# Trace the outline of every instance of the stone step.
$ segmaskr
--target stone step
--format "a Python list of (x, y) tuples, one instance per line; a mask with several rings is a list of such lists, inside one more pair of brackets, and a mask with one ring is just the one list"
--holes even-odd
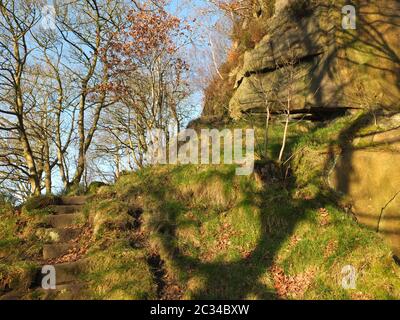
[(85, 204), (88, 198), (87, 196), (63, 196), (65, 197), (61, 197), (61, 204), (66, 205), (81, 205)]
[(46, 229), (46, 234), (48, 234), (52, 242), (59, 243), (63, 243), (68, 242), (78, 237), (78, 236), (81, 232), (80, 228), (50, 228)]
[(2, 295), (0, 295), (0, 301), (14, 301), (21, 300), (23, 297), (25, 293), (22, 291), (15, 290), (8, 292)]
[(58, 264), (54, 266), (56, 270), (56, 282), (57, 286), (63, 284), (76, 281), (78, 276), (83, 272), (85, 267), (86, 261), (83, 259), (78, 261), (60, 264)]
[(59, 229), (60, 228), (64, 228), (71, 227), (77, 224), (77, 223), (82, 216), (81, 214), (76, 213), (74, 214), (66, 214), (50, 215), (45, 218), (45, 222), (51, 226), (51, 227)]
[(45, 260), (54, 259), (62, 256), (68, 253), (68, 251), (74, 247), (74, 243), (59, 243), (57, 244), (45, 244), (43, 247), (43, 259)]

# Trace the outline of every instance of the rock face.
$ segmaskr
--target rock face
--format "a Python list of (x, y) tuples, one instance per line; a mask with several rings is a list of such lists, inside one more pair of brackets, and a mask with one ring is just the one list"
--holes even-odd
[(270, 103), (273, 110), (282, 109), (290, 87), (292, 99), (291, 108), (294, 112), (303, 110), (324, 109), (328, 112), (336, 108), (361, 108), (380, 106), (388, 109), (399, 107), (400, 89), (400, 2), (395, 0), (363, 0), (353, 1), (356, 11), (356, 29), (345, 30), (342, 26), (343, 15), (342, 10), (347, 1), (287, 0), (277, 0), (275, 4), (275, 15), (268, 20), (268, 33), (255, 47), (244, 54), (244, 62), (235, 75), (235, 93), (229, 104), (230, 115), (234, 118), (239, 118), (243, 112), (265, 111), (266, 104)]
[(329, 179), (331, 186), (346, 196), (351, 204), (353, 211), (359, 222), (380, 233), (386, 238), (392, 247), (395, 254), (400, 258), (400, 135), (400, 129), (393, 129), (384, 132), (365, 136), (355, 140), (352, 146), (343, 150)]

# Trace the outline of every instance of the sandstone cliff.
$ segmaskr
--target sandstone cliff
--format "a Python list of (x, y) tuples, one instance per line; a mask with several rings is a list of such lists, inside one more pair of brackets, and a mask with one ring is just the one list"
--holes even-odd
[(284, 77), (288, 59), (295, 59), (295, 68), (294, 91), (291, 108), (293, 112), (306, 113), (335, 111), (339, 108), (354, 109), (376, 107), (391, 109), (399, 107), (400, 89), (400, 2), (393, 0), (361, 0), (353, 1), (356, 12), (356, 29), (342, 29), (343, 15), (342, 11), (345, 1), (304, 1), (276, 0), (274, 15), (267, 19), (262, 15), (263, 6), (257, 8), (258, 12), (254, 19), (266, 19), (267, 33), (254, 48), (245, 52), (241, 64), (231, 74), (234, 79), (234, 93), (229, 105), (229, 113), (232, 118), (240, 118), (243, 112), (264, 112), (266, 103), (271, 103), (273, 109), (279, 110), (286, 97), (288, 82)]
[[(400, 0), (356, 0), (351, 2), (356, 10), (355, 29), (345, 29), (342, 24), (345, 16), (343, 8), (349, 2), (342, 0), (278, 0), (274, 1), (260, 0), (254, 9), (254, 15), (250, 20), (255, 20), (266, 29), (261, 39), (251, 48), (234, 43), (241, 55), (226, 81), (233, 87), (229, 101), (228, 116), (234, 119), (241, 119), (245, 113), (258, 114), (264, 119), (267, 105), (276, 113), (281, 113), (286, 106), (289, 86), (292, 92), (290, 107), (292, 114), (307, 114), (327, 117), (347, 110), (366, 109), (376, 117), (376, 113), (385, 115), (379, 117), (379, 123), (367, 134), (361, 133), (373, 120), (368, 111), (362, 118), (370, 119), (364, 124), (356, 121), (339, 133), (339, 139), (329, 151), (330, 159), (325, 161), (325, 166), (333, 161), (334, 167), (320, 174), (328, 178), (330, 187), (336, 190), (350, 205), (359, 222), (383, 234), (392, 246), (394, 253), (400, 257), (400, 217), (399, 134), (400, 118), (395, 114), (400, 112)], [(221, 106), (206, 106), (202, 116), (209, 117), (215, 115)], [(291, 69), (294, 75), (291, 79), (287, 76)], [(250, 22), (244, 21), (243, 28)], [(271, 14), (271, 2), (274, 9)]]

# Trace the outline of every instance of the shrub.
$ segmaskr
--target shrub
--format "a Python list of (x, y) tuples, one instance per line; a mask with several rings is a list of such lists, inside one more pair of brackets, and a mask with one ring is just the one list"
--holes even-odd
[(203, 116), (213, 116), (221, 119), (227, 116), (229, 103), (231, 98), (233, 94), (233, 83), (227, 79), (222, 79), (216, 75), (205, 90), (204, 95), (204, 105)]
[(227, 57), (227, 65), (232, 66), (239, 64), (241, 53), (238, 49), (233, 49), (233, 48), (228, 52)]
[(266, 24), (264, 20), (260, 18), (254, 18), (245, 23), (241, 20), (236, 22), (233, 27), (232, 36), (231, 34), (232, 41), (238, 43), (239, 47), (240, 47), (242, 52), (248, 49), (253, 49), (257, 43), (259, 43), (263, 37), (267, 34), (267, 28)]
[(216, 73), (204, 91), (204, 105), (203, 116), (215, 118), (216, 121), (226, 119), (228, 114), (229, 104), (234, 92), (234, 84), (235, 78), (230, 75), (232, 71), (243, 63), (243, 51), (238, 48), (232, 48), (227, 55), (226, 62), (219, 67), (220, 74), (222, 75), (223, 79), (218, 75)]
[(275, 0), (263, 0), (263, 15), (268, 18), (272, 17), (275, 11)]
[(267, 33), (267, 26), (262, 22), (264, 21), (256, 19), (258, 20), (252, 20), (249, 24), (247, 33), (248, 31), (249, 35), (250, 33), (251, 47), (254, 48), (256, 44), (260, 42)]
[(60, 195), (67, 196), (84, 196), (87, 190), (85, 189), (87, 189), (83, 183), (78, 183), (80, 184), (73, 184), (63, 189), (60, 193)]
[(107, 184), (103, 182), (99, 181), (95, 181), (91, 183), (90, 184), (87, 190), (87, 193), (91, 195), (96, 194), (98, 190), (102, 187), (107, 186)]

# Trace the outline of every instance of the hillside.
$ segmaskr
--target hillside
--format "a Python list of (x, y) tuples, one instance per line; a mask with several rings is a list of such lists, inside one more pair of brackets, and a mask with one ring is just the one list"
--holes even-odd
[[(394, 0), (376, 1), (358, 0), (352, 2), (357, 9), (357, 28), (345, 29), (342, 24), (344, 1), (300, 0), (249, 0), (251, 9), (236, 15), (232, 23), (232, 48), (206, 89), (202, 116), (188, 124), (188, 136), (175, 142), (181, 149), (190, 146), (189, 138), (205, 129), (231, 133), (235, 129), (254, 129), (254, 171), (248, 175), (237, 175), (238, 163), (201, 164), (193, 163), (146, 164), (144, 149), (151, 148), (145, 127), (157, 122), (165, 129), (173, 117), (178, 118), (177, 98), (166, 94), (184, 88), (178, 75), (177, 85), (154, 98), (155, 89), (143, 94), (142, 77), (126, 97), (128, 109), (116, 109), (114, 123), (100, 123), (113, 134), (103, 137), (95, 150), (115, 159), (114, 183), (98, 182), (86, 183), (85, 150), (85, 135), (95, 134), (96, 128), (89, 132), (83, 123), (85, 106), (81, 110), (82, 142), (78, 147), (76, 168), (85, 181), (74, 185), (64, 172), (65, 186), (60, 192), (49, 192), (48, 185), (18, 204), (12, 193), (0, 193), (0, 300), (195, 300), (199, 299), (300, 300), (400, 300), (400, 26), (400, 3)], [(131, 118), (130, 110), (150, 97), (168, 105), (169, 110), (146, 120), (147, 109), (134, 109), (136, 113)], [(56, 270), (56, 287), (49, 290), (43, 287), (43, 265)], [(53, 162), (63, 169), (73, 157), (66, 153), (61, 163)], [(95, 170), (114, 166), (103, 166), (98, 157)], [(241, 140), (239, 155), (248, 152)], [(167, 133), (168, 147), (174, 146), (172, 137)], [(177, 58), (178, 70), (185, 70), (182, 61)], [(167, 25), (176, 27), (176, 20), (167, 20)], [(220, 136), (213, 144), (222, 146)], [(47, 181), (38, 181), (39, 187)]]
[[(391, 250), (377, 233), (358, 224), (352, 214), (336, 204), (337, 196), (327, 188), (323, 167), (322, 151), (337, 139), (338, 132), (355, 119), (351, 117), (335, 121), (325, 127), (315, 128), (304, 134), (304, 127), (292, 127), (290, 139), (293, 150), (297, 150), (292, 169), (293, 174), (283, 182), (279, 173), (272, 179), (271, 174), (265, 175), (265, 164), (258, 162), (255, 175), (241, 177), (235, 175), (235, 166), (219, 165), (214, 166), (188, 165), (155, 167), (122, 176), (114, 186), (105, 186), (93, 191), (82, 211), (82, 217), (76, 224), (90, 228), (89, 238), (83, 240), (86, 246), (78, 272), (79, 292), (74, 298), (95, 299), (198, 299), (396, 299), (400, 298), (399, 268), (392, 258)], [(18, 293), (28, 299), (57, 298), (57, 294), (49, 297), (46, 292), (31, 285), (37, 268), (44, 263), (39, 254), (42, 246), (50, 241), (43, 229), (43, 221), (50, 212), (45, 209), (33, 209), (57, 203), (56, 199), (48, 200), (41, 198), (29, 204), (16, 217), (10, 209), (2, 211), (2, 230), (1, 253), (7, 260), (1, 267), (1, 284), (3, 292)], [(347, 290), (341, 286), (342, 268), (351, 264), (357, 271), (357, 289)], [(69, 253), (60, 262), (66, 263), (77, 260), (76, 255)], [(279, 146), (281, 129), (271, 139)], [(19, 243), (20, 251), (15, 253), (15, 243)], [(66, 298), (58, 290), (59, 298)]]
[[(334, 120), (354, 115), (354, 120), (342, 127), (329, 147), (319, 150), (325, 162), (325, 171), (317, 171), (323, 175), (328, 175), (329, 188), (336, 190), (344, 206), (350, 208), (360, 222), (385, 235), (396, 255), (400, 255), (399, 202), (398, 153), (399, 147), (398, 132), (399, 124), (400, 75), (399, 16), (391, 13), (399, 11), (399, 3), (395, 1), (354, 1), (350, 10), (344, 1), (255, 1), (250, 15), (244, 16), (236, 22), (232, 37), (234, 42), (227, 61), (221, 68), (226, 79), (215, 78), (206, 92), (205, 107), (203, 113), (203, 122), (245, 121), (253, 126), (255, 118), (259, 122), (264, 120), (265, 126), (274, 121), (282, 124), (282, 131), (289, 122), (293, 125), (311, 122), (318, 123), (322, 128)], [(354, 25), (345, 28), (346, 14), (354, 14), (350, 21)], [(223, 91), (213, 90), (219, 86), (228, 86), (229, 90)], [(286, 150), (288, 158), (292, 160), (293, 150)]]

